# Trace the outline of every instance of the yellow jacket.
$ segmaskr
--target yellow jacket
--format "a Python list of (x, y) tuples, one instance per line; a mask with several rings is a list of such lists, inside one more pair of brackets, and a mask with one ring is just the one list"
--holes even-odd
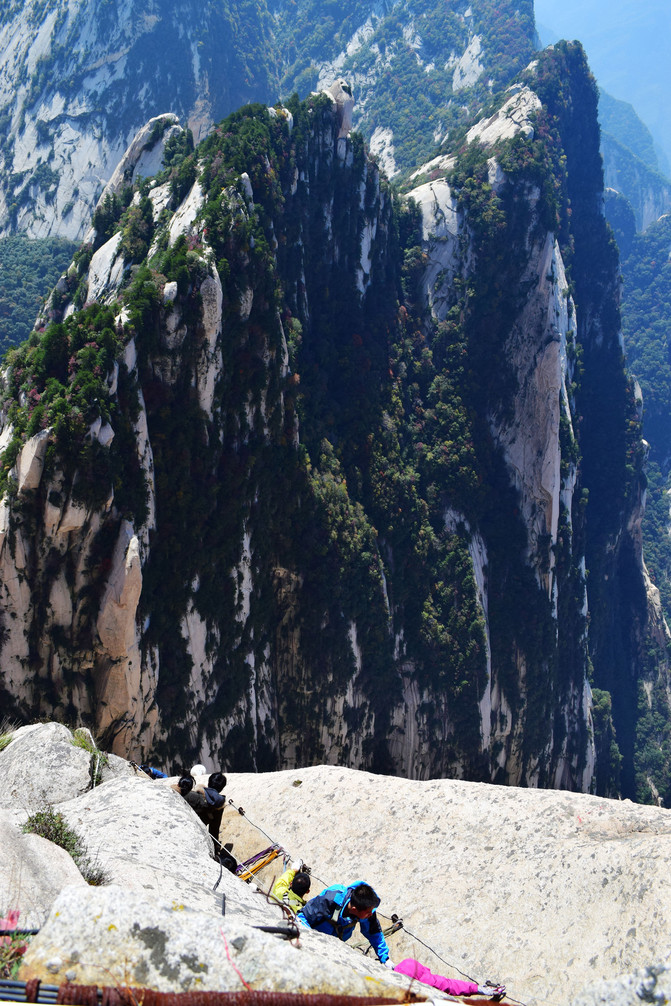
[(283, 903), (292, 909), (296, 913), (304, 907), (306, 900), (302, 896), (290, 889), (297, 870), (290, 867), (280, 876), (274, 885), (271, 892), (272, 896), (279, 902)]

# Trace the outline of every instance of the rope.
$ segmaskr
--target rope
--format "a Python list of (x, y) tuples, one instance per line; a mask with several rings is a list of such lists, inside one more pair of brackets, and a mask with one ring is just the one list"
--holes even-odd
[[(401, 919), (398, 925), (397, 916), (387, 916), (377, 911), (378, 917), (388, 920), (394, 924), (382, 934), (388, 935), (402, 928), (407, 935), (425, 947), (448, 967), (456, 971), (468, 980), (477, 983), (473, 977), (464, 972), (454, 964), (446, 960), (431, 947), (415, 934), (410, 931), (403, 924)], [(229, 797), (228, 803), (255, 828), (269, 840), (275, 847), (283, 849), (266, 831), (250, 819), (242, 807), (237, 807)], [(506, 999), (521, 1006), (528, 1006), (524, 1002), (516, 999), (506, 994)], [(311, 872), (311, 876), (320, 883), (328, 888), (328, 883), (313, 872)], [(353, 949), (359, 949), (365, 956), (370, 949), (359, 946)], [(552, 1004), (547, 1000), (549, 1006), (559, 1006), (559, 1004)]]
[(417, 936), (404, 927), (405, 932), (412, 938), (421, 944), (432, 953), (440, 960), (449, 967), (457, 971), (463, 977), (470, 981), (475, 982), (476, 979), (462, 971), (455, 965), (446, 960), (431, 947)]
[(233, 807), (241, 816), (246, 817), (250, 824), (260, 832), (270, 841), (272, 845), (280, 847), (279, 844), (274, 841), (272, 837), (265, 832), (261, 827), (253, 822), (248, 816), (242, 807), (236, 807), (232, 799), (228, 798), (229, 805)]

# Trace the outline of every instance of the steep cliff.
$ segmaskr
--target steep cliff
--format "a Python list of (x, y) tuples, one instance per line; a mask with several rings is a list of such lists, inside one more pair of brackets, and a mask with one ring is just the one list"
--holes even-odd
[[(357, 134), (349, 134), (353, 102), (348, 84), (287, 107), (250, 106), (228, 118), (194, 151), (172, 119), (150, 135), (165, 148), (163, 173), (129, 188), (135, 154), (97, 206), (92, 236), (52, 297), (42, 330), (10, 358), (5, 380), (2, 695), (17, 716), (83, 717), (119, 751), (153, 754), (174, 763), (197, 755), (238, 768), (267, 768), (327, 761), (424, 777), (447, 774), (523, 784), (587, 789), (595, 773), (588, 650), (599, 675), (613, 654), (605, 642), (619, 618), (622, 674), (635, 677), (630, 607), (615, 597), (624, 560), (632, 584), (641, 580), (633, 562), (639, 431), (622, 364), (617, 315), (617, 264), (601, 212), (595, 90), (579, 48), (561, 47), (541, 57), (466, 136), (415, 175), (411, 201), (393, 196)], [(611, 588), (598, 586), (592, 620), (584, 554), (618, 577)], [(586, 489), (600, 507), (591, 529)]]
[(169, 111), (178, 114), (198, 140), (222, 116), (245, 101), (273, 99), (278, 91), (271, 21), (264, 4), (205, 0), (196, 6), (173, 0), (116, 0), (107, 3), (96, 0), (29, 0), (25, 3), (11, 1), (0, 12), (0, 215), (2, 231), (25, 231), (35, 238), (55, 234), (81, 240), (88, 223), (93, 205), (135, 132), (150, 118)]
[(383, 4), (375, 0), (348, 0), (337, 5), (325, 5), (318, 0), (273, 0), (271, 7), (280, 44), (279, 57), (283, 94), (296, 89), (301, 97), (344, 73), (356, 93), (355, 127), (361, 130), (389, 176), (412, 169), (477, 112), (493, 92), (497, 94), (532, 57), (536, 43), (532, 0), (473, 0), (457, 0), (446, 5), (419, 0), (392, 0)]
[(96, 200), (135, 133), (150, 118), (174, 112), (199, 142), (217, 121), (247, 101), (273, 102), (296, 90), (302, 98), (345, 73), (357, 93), (360, 112), (358, 124), (389, 172), (414, 165), (530, 59), (534, 44), (532, 0), (470, 0), (437, 7), (422, 0), (400, 0), (382, 5), (364, 0), (350, 0), (333, 8), (308, 0), (275, 0), (271, 16), (264, 0), (204, 0), (196, 6), (174, 0), (29, 0), (0, 7), (0, 234), (24, 231), (34, 238), (57, 234), (81, 241)]

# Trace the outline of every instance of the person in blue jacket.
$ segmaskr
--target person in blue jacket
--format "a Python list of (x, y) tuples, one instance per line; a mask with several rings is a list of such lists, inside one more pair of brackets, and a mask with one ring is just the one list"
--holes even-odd
[(343, 941), (348, 941), (358, 922), (361, 932), (368, 940), (375, 951), (379, 961), (389, 968), (394, 966), (375, 911), (380, 903), (380, 899), (372, 887), (363, 881), (358, 881), (348, 886), (342, 885), (333, 885), (309, 900), (297, 914), (298, 921), (307, 927), (335, 936)]

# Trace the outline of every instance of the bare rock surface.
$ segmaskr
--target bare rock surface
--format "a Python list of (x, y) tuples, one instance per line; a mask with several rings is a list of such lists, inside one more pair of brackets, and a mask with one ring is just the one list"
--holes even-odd
[(70, 855), (62, 848), (36, 834), (23, 834), (7, 811), (0, 811), (0, 916), (6, 908), (20, 905), (21, 911), (19, 922), (20, 928), (39, 928), (46, 920), (56, 898), (64, 886), (71, 885), (81, 888), (87, 885)]
[(326, 965), (309, 951), (250, 926), (239, 920), (200, 913), (179, 902), (166, 903), (114, 886), (83, 893), (77, 888), (66, 888), (57, 901), (48, 926), (31, 945), (22, 968), (22, 978), (39, 977), (50, 972), (56, 981), (73, 980), (83, 984), (147, 986), (164, 992), (195, 990), (241, 991), (244, 984), (252, 988), (299, 993), (323, 992), (354, 995), (384, 995), (390, 991), (401, 997), (401, 988), (389, 983), (383, 968), (378, 979), (352, 968), (346, 963), (332, 959)]
[(533, 139), (534, 131), (531, 116), (540, 110), (541, 102), (537, 95), (527, 86), (520, 87), (515, 85), (508, 90), (515, 92), (496, 113), (488, 119), (483, 119), (479, 121), (468, 131), (467, 138), (468, 143), (478, 140), (482, 146), (491, 146), (499, 140), (511, 138), (520, 133)]
[(640, 968), (632, 974), (601, 982), (595, 983), (583, 991), (572, 1001), (571, 1006), (638, 1006), (642, 1003), (654, 1003), (662, 1006), (671, 1002), (671, 970), (668, 966)]
[[(630, 1006), (641, 1001), (667, 1002), (668, 920), (671, 914), (671, 811), (558, 791), (525, 790), (452, 780), (413, 781), (330, 766), (263, 774), (229, 775), (226, 793), (231, 803), (224, 814), (220, 839), (231, 842), (237, 859), (245, 859), (274, 843), (312, 867), (312, 896), (331, 883), (371, 882), (383, 900), (379, 910), (384, 925), (394, 912), (403, 918), (405, 928), (389, 937), (392, 960), (413, 956), (439, 974), (505, 982), (511, 999), (534, 1005), (573, 1002), (574, 1006)], [(399, 995), (408, 989), (409, 979), (385, 970), (365, 950), (365, 941), (356, 934), (347, 946), (324, 934), (302, 931), (298, 947), (254, 927), (285, 925), (280, 908), (267, 902), (264, 892), (283, 868), (282, 856), (247, 885), (211, 859), (212, 839), (186, 803), (165, 780), (155, 782), (121, 759), (109, 758), (106, 781), (82, 793), (83, 765), (76, 771), (80, 754), (89, 770), (90, 753), (72, 745), (70, 731), (56, 723), (20, 728), (0, 757), (4, 793), (21, 794), (28, 781), (41, 798), (54, 775), (62, 777), (51, 801), (81, 837), (92, 860), (108, 872), (110, 887), (86, 887), (54, 847), (34, 836), (21, 836), (11, 819), (26, 813), (20, 803), (0, 820), (3, 849), (16, 850), (32, 886), (17, 883), (16, 851), (0, 867), (0, 908), (19, 907), (22, 921), (37, 915), (42, 929), (29, 948), (21, 977), (37, 976), (52, 982), (127, 983), (170, 990), (243, 988)]]
[[(669, 919), (671, 915), (671, 811), (565, 792), (517, 789), (453, 780), (413, 781), (324, 766), (270, 774), (229, 776), (227, 795), (246, 811), (246, 818), (227, 810), (222, 821), (222, 841), (231, 840), (239, 859), (268, 841), (249, 824), (259, 824), (270, 837), (313, 867), (313, 895), (330, 883), (366, 879), (382, 897), (381, 914), (402, 916), (406, 929), (390, 937), (392, 959), (414, 956), (432, 969), (456, 978), (461, 970), (478, 981), (490, 979), (507, 983), (509, 995), (528, 1004), (569, 1001), (569, 995), (593, 982), (664, 961), (669, 953)], [(408, 934), (414, 934), (436, 951), (437, 957)]]
[(91, 762), (90, 753), (74, 745), (72, 732), (62, 724), (52, 722), (21, 727), (14, 732), (11, 742), (0, 754), (0, 775), (4, 783), (0, 788), (0, 807), (31, 813), (48, 805), (57, 804), (89, 789), (91, 784), (90, 766)]

